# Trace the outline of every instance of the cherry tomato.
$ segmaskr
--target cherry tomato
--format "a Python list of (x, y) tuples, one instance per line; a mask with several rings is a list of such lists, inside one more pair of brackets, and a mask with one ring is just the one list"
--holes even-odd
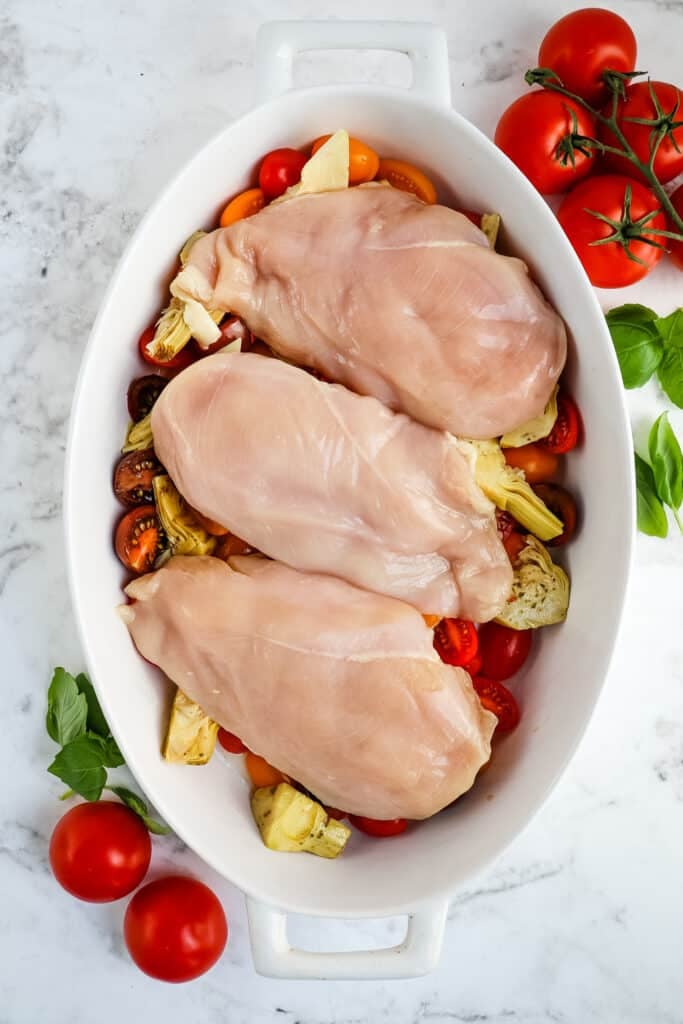
[(578, 443), (582, 433), (582, 421), (577, 405), (570, 396), (560, 392), (557, 399), (558, 413), (557, 418), (550, 433), (538, 443), (546, 450), (554, 454), (565, 454), (574, 449)]
[(482, 214), (471, 210), (460, 209), (460, 210), (455, 211), (460, 213), (468, 219), (472, 223), (477, 227), (481, 229)]
[[(604, 288), (623, 287), (643, 278), (661, 258), (664, 250), (657, 245), (665, 241), (651, 232), (665, 229), (666, 221), (653, 192), (638, 182), (620, 175), (609, 174), (590, 178), (580, 183), (565, 197), (558, 211), (558, 219), (579, 257), (592, 284)], [(610, 219), (610, 224), (598, 218), (596, 214)], [(609, 238), (615, 239), (608, 242), (601, 241)]]
[(433, 629), (440, 622), (441, 616), (437, 615), (427, 614), (423, 614), (423, 618), (425, 623), (428, 627)]
[(115, 469), (113, 488), (116, 496), (121, 503), (127, 506), (135, 506), (152, 503), (154, 499), (152, 482), (155, 475), (161, 472), (161, 467), (152, 448), (141, 451), (134, 451), (122, 456)]
[(246, 554), (253, 550), (247, 542), (232, 534), (228, 534), (219, 539), (214, 552), (214, 556), (226, 561), (232, 556)]
[(380, 160), (376, 178), (381, 181), (385, 180), (398, 189), (413, 193), (424, 202), (428, 204), (435, 204), (437, 200), (436, 190), (430, 179), (420, 170), (414, 166), (402, 160), (384, 158)]
[(150, 571), (162, 549), (162, 533), (154, 504), (137, 506), (124, 515), (117, 525), (115, 533), (115, 548), (117, 556), (126, 568), (138, 575)]
[(553, 70), (568, 90), (595, 104), (607, 96), (608, 89), (602, 78), (603, 72), (607, 69), (625, 73), (635, 69), (637, 49), (635, 36), (626, 21), (613, 12), (600, 8), (584, 8), (567, 14), (553, 25), (542, 40), (538, 56), (538, 66)]
[(270, 152), (264, 157), (259, 170), (259, 185), (266, 199), (271, 200), (280, 196), (290, 187), (299, 182), (302, 169), (307, 161), (307, 157), (295, 149), (289, 148), (280, 148)]
[(218, 327), (222, 336), (206, 348), (200, 348), (201, 355), (208, 355), (219, 351), (236, 340), (240, 340), (241, 346), (240, 351), (245, 351), (250, 348), (252, 340), (252, 335), (245, 323), (240, 318), (233, 316), (227, 316)]
[(346, 816), (345, 812), (337, 808), (325, 806), (325, 810), (329, 817), (335, 820), (339, 821), (343, 820)]
[(127, 408), (132, 421), (138, 422), (149, 414), (161, 392), (168, 383), (168, 379), (158, 374), (149, 374), (133, 380), (129, 386), (127, 394)]
[(223, 749), (232, 754), (239, 754), (246, 753), (248, 749), (239, 738), (232, 733), (220, 727), (218, 734), (218, 740)]
[(481, 673), (482, 667), (482, 658), (481, 653), (479, 650), (476, 655), (472, 659), (462, 666), (470, 675), (473, 678)]
[(141, 970), (155, 979), (170, 982), (185, 982), (198, 977), (210, 969), (220, 957), (227, 943), (228, 927), (222, 906), (214, 892), (198, 880), (182, 876), (167, 876), (147, 884), (134, 895), (127, 908), (124, 920), (124, 938), (131, 957)]
[(530, 652), (532, 643), (532, 630), (515, 630), (492, 621), (483, 624), (479, 630), (479, 638), (483, 675), (491, 679), (501, 681), (509, 678), (517, 673), (526, 660)]
[(525, 535), (520, 532), (515, 531), (502, 541), (511, 564), (514, 565), (519, 555), (527, 543)]
[[(683, 240), (678, 241), (669, 239), (667, 243), (673, 259), (678, 266), (683, 270)], [(670, 197), (674, 207), (679, 216), (683, 219), (683, 185), (680, 185)], [(680, 228), (671, 221), (668, 225), (669, 230), (680, 233)]]
[(227, 227), (240, 220), (253, 215), (265, 207), (265, 197), (261, 188), (253, 188), (241, 193), (232, 199), (222, 211), (219, 222), (221, 227)]
[(522, 549), (526, 546), (526, 537), (521, 531), (520, 525), (514, 517), (508, 513), (497, 509), (496, 514), (497, 528), (510, 562), (514, 563)]
[(148, 869), (151, 856), (151, 843), (149, 833), (139, 817), (122, 804), (112, 801), (78, 804), (67, 812), (56, 825), (50, 841), (49, 858), (53, 874), (62, 887), (79, 899), (90, 902), (110, 902), (129, 894), (140, 884)]
[(478, 649), (478, 642), (477, 631), (472, 621), (453, 618), (443, 618), (434, 631), (434, 646), (442, 661), (448, 664), (456, 666), (464, 666), (475, 657)]
[[(371, 181), (375, 178), (379, 167), (379, 155), (372, 149), (358, 139), (350, 137), (349, 142), (349, 184), (354, 185)], [(328, 134), (320, 137), (314, 141), (311, 151), (312, 156), (332, 136)]]
[(407, 827), (407, 820), (402, 818), (386, 820), (379, 820), (361, 816), (349, 815), (348, 817), (349, 821), (354, 827), (368, 835), (375, 837), (389, 837), (398, 835), (405, 831)]
[(577, 508), (575, 500), (565, 488), (555, 484), (537, 484), (532, 487), (536, 493), (548, 507), (564, 524), (564, 530), (559, 536), (545, 542), (549, 546), (561, 546), (569, 542), (575, 533), (577, 522)]
[[(682, 97), (678, 88), (671, 84), (658, 81), (643, 81), (627, 86), (625, 98), (620, 98), (617, 109), (617, 122), (620, 130), (640, 160), (645, 164), (649, 164), (653, 135), (661, 125), (663, 133), (654, 158), (654, 172), (661, 183), (665, 184), (683, 172), (683, 120)], [(605, 153), (603, 162), (614, 171), (647, 183), (645, 176), (628, 160), (615, 154)], [(620, 144), (607, 125), (601, 125), (600, 140), (617, 148)], [(631, 119), (647, 120), (654, 123), (644, 124)]]
[(507, 448), (503, 449), (504, 454), (507, 464), (523, 471), (528, 482), (533, 483), (547, 480), (557, 472), (559, 461), (557, 456), (543, 448), (537, 443), (532, 443), (516, 448)]
[(497, 125), (494, 141), (542, 194), (551, 194), (564, 191), (591, 172), (595, 163), (595, 151), (584, 146), (578, 136), (596, 137), (595, 118), (576, 103), (556, 93), (540, 90), (527, 93), (516, 100), (504, 111)]
[(277, 785), (285, 780), (284, 774), (268, 763), (264, 758), (249, 751), (247, 751), (245, 759), (245, 765), (253, 785), (257, 788)]
[(147, 346), (154, 339), (155, 327), (151, 326), (142, 333), (138, 341), (139, 354), (144, 361), (153, 366), (173, 370), (180, 370), (185, 368), (195, 361), (197, 357), (197, 351), (191, 339), (172, 359), (165, 361), (156, 358), (147, 351)]
[(520, 718), (520, 713), (518, 705), (512, 693), (500, 682), (483, 676), (473, 678), (473, 686), (483, 707), (497, 716), (498, 720), (497, 728), (502, 732), (510, 731), (518, 725)]

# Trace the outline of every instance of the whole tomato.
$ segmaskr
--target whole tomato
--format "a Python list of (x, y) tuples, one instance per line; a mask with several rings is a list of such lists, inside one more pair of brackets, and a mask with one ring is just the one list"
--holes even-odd
[(595, 161), (595, 151), (586, 146), (581, 137), (596, 137), (595, 119), (579, 105), (553, 92), (538, 90), (526, 94), (517, 99), (504, 111), (497, 125), (494, 141), (527, 177), (540, 193), (549, 194), (565, 191), (592, 171)]
[(302, 169), (307, 160), (306, 156), (293, 148), (281, 148), (269, 152), (263, 159), (259, 171), (259, 186), (267, 200), (271, 200), (281, 195), (290, 187), (299, 182)]
[[(668, 240), (667, 243), (673, 258), (677, 265), (683, 270), (683, 240)], [(671, 200), (676, 211), (683, 220), (683, 184), (671, 195)], [(670, 231), (680, 232), (679, 227), (671, 221), (668, 226)]]
[[(618, 127), (641, 162), (649, 163), (652, 147), (659, 136), (653, 167), (655, 174), (661, 183), (667, 183), (683, 172), (683, 111), (681, 107), (682, 95), (675, 85), (658, 81), (641, 81), (627, 87), (624, 98), (619, 99), (616, 116)], [(603, 158), (606, 166), (620, 173), (646, 181), (645, 177), (628, 159), (607, 152)], [(608, 145), (619, 146), (619, 142), (607, 125), (601, 125), (600, 139)]]
[(609, 91), (602, 77), (606, 69), (624, 73), (635, 69), (637, 46), (634, 34), (625, 20), (611, 11), (599, 8), (586, 8), (571, 12), (559, 20), (549, 29), (541, 43), (538, 56), (538, 66), (553, 70), (566, 88), (594, 105), (605, 98)]

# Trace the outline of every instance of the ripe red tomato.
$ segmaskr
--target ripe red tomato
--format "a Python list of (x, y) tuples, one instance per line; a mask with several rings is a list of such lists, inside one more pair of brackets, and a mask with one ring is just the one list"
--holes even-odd
[(221, 336), (214, 342), (204, 349), (200, 349), (201, 355), (207, 355), (212, 354), (220, 350), (237, 340), (241, 341), (241, 347), (240, 351), (247, 351), (251, 345), (252, 337), (251, 333), (244, 322), (240, 318), (233, 316), (227, 316), (219, 326)]
[[(658, 146), (654, 161), (654, 171), (661, 183), (667, 183), (683, 171), (683, 111), (681, 107), (682, 96), (678, 88), (672, 84), (658, 81), (641, 81), (627, 87), (625, 97), (619, 100), (617, 111), (618, 127), (640, 160), (647, 164), (650, 158), (653, 135), (660, 127), (662, 131), (666, 130)], [(605, 164), (615, 172), (646, 181), (645, 177), (628, 159), (607, 152), (604, 157)], [(619, 142), (607, 125), (601, 125), (600, 139), (610, 145), (619, 146)], [(633, 118), (656, 122), (652, 124), (636, 123)], [(658, 111), (653, 94), (659, 107)]]
[[(667, 244), (670, 250), (672, 257), (678, 266), (683, 270), (683, 241), (667, 240)], [(671, 196), (671, 200), (676, 211), (682, 219), (683, 217), (683, 186), (681, 184)], [(669, 230), (678, 232), (681, 230), (672, 222), (668, 224)]]
[(509, 560), (513, 566), (522, 550), (523, 550), (527, 543), (525, 535), (518, 531), (514, 531), (502, 540)]
[(546, 450), (537, 443), (531, 443), (517, 448), (507, 448), (503, 449), (507, 464), (524, 472), (526, 480), (531, 483), (547, 480), (557, 472), (559, 460), (556, 456)]
[(663, 239), (652, 233), (666, 229), (666, 221), (655, 194), (639, 182), (620, 175), (610, 174), (590, 178), (580, 183), (567, 194), (558, 211), (558, 218), (593, 285), (606, 288), (621, 287), (631, 284), (647, 275), (662, 257), (663, 249), (656, 247)]
[(582, 420), (577, 406), (573, 399), (564, 393), (560, 393), (557, 400), (558, 410), (557, 418), (550, 433), (538, 443), (546, 450), (557, 455), (566, 453), (574, 449), (578, 443), (582, 432)]
[(470, 675), (473, 678), (478, 675), (479, 675), (482, 669), (482, 658), (481, 653), (479, 650), (472, 659), (462, 666)]
[(502, 732), (510, 731), (516, 727), (520, 719), (520, 711), (517, 703), (511, 692), (500, 682), (483, 676), (473, 679), (473, 686), (483, 707), (496, 715), (498, 719), (497, 729)]
[(259, 170), (259, 185), (267, 200), (271, 200), (283, 194), (288, 188), (297, 183), (300, 179), (302, 169), (307, 160), (305, 155), (292, 148), (280, 148), (270, 152), (264, 157)]
[(242, 741), (232, 733), (220, 727), (218, 734), (218, 740), (221, 746), (228, 752), (234, 754), (241, 754), (247, 752), (248, 749)]
[(556, 93), (540, 90), (527, 93), (516, 100), (504, 111), (497, 125), (494, 141), (527, 177), (540, 193), (550, 194), (564, 191), (591, 172), (595, 163), (595, 151), (582, 145), (578, 135), (595, 137), (596, 131), (595, 118), (576, 103)]
[(480, 649), (482, 660), (482, 673), (488, 678), (499, 681), (507, 679), (516, 674), (525, 662), (530, 652), (532, 644), (532, 630), (515, 630), (492, 621), (480, 625), (479, 634)]
[(407, 827), (407, 823), (406, 819), (402, 819), (378, 820), (361, 816), (349, 815), (349, 821), (354, 827), (368, 835), (375, 837), (390, 837), (400, 834), (405, 831)]
[(435, 626), (433, 644), (442, 661), (448, 664), (456, 666), (464, 666), (475, 657), (478, 649), (478, 642), (477, 631), (472, 621), (453, 618), (444, 618)]
[(114, 542), (116, 554), (124, 566), (134, 573), (141, 574), (151, 571), (158, 556), (161, 552), (161, 542), (162, 534), (154, 503), (133, 508), (121, 518), (116, 528)]
[(537, 484), (532, 488), (546, 505), (564, 524), (564, 530), (559, 536), (545, 542), (547, 546), (561, 546), (569, 542), (575, 533), (577, 522), (577, 507), (573, 496), (564, 488), (555, 484)]
[(139, 817), (122, 804), (111, 801), (78, 804), (67, 812), (56, 825), (50, 841), (49, 858), (53, 874), (62, 887), (79, 899), (90, 902), (110, 902), (129, 894), (140, 884), (148, 869), (151, 856), (151, 843), (149, 833)]
[(154, 338), (155, 328), (153, 324), (141, 334), (138, 340), (138, 347), (141, 358), (150, 365), (171, 370), (180, 370), (185, 368), (197, 359), (197, 353), (192, 338), (171, 360), (163, 361), (151, 355), (147, 350), (147, 346)]
[(571, 12), (555, 23), (547, 32), (541, 43), (538, 56), (538, 66), (553, 70), (568, 90), (595, 104), (607, 96), (608, 90), (602, 78), (603, 72), (608, 69), (626, 73), (635, 69), (637, 46), (635, 37), (629, 25), (619, 15), (601, 8), (586, 8)]
[(221, 956), (227, 942), (228, 928), (223, 908), (212, 890), (197, 880), (182, 876), (168, 876), (156, 880), (144, 886), (133, 896), (126, 910), (124, 921), (124, 938), (131, 957), (142, 971), (154, 978), (170, 982), (184, 982), (194, 979), (209, 970)]

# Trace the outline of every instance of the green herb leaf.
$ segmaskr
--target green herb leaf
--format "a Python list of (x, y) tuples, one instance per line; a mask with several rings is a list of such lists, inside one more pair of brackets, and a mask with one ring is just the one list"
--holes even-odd
[(663, 413), (654, 423), (649, 435), (649, 452), (658, 498), (673, 511), (682, 533), (683, 527), (677, 513), (683, 501), (683, 456), (679, 443), (669, 422), (667, 413)]
[(111, 734), (108, 724), (101, 708), (92, 683), (84, 673), (80, 673), (76, 678), (76, 682), (80, 693), (84, 695), (87, 703), (87, 729), (91, 732), (106, 738)]
[(114, 768), (119, 767), (125, 764), (125, 760), (114, 738), (110, 735), (106, 739), (102, 741), (102, 748), (103, 752), (102, 757), (103, 764), (107, 767)]
[(150, 816), (148, 807), (144, 800), (138, 795), (125, 787), (119, 786), (106, 787), (118, 796), (121, 801), (131, 810), (140, 817), (143, 822), (150, 832), (157, 835), (166, 835), (172, 831), (169, 827), (158, 822)]
[(651, 536), (666, 537), (668, 530), (667, 518), (662, 504), (657, 496), (653, 472), (648, 463), (635, 452), (635, 462), (637, 497), (637, 524), (639, 531)]
[(683, 307), (673, 311), (669, 316), (656, 319), (656, 325), (664, 343), (673, 345), (676, 347), (683, 347)]
[(97, 801), (100, 797), (107, 777), (102, 758), (103, 742), (99, 736), (83, 735), (66, 744), (57, 755), (48, 769), (50, 773), (61, 779), (66, 785), (89, 801)]
[(48, 691), (48, 705), (46, 717), (47, 732), (54, 741), (61, 745), (67, 744), (85, 732), (87, 717), (87, 705), (86, 698), (80, 694), (77, 682), (72, 675), (59, 666), (54, 671)]
[(667, 317), (658, 319), (656, 324), (664, 345), (663, 356), (657, 370), (658, 379), (663, 389), (672, 402), (683, 409), (683, 308), (676, 310)]
[(609, 311), (606, 318), (619, 363), (624, 386), (629, 389), (642, 386), (650, 379), (662, 360), (664, 349), (657, 323), (657, 314), (647, 307), (637, 304), (627, 304)]

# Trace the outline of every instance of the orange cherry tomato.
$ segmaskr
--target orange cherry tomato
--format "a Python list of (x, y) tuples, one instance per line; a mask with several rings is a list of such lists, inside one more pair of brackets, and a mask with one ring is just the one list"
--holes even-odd
[(263, 758), (251, 752), (247, 752), (245, 759), (246, 768), (254, 787), (258, 788), (277, 785), (285, 780), (285, 776), (277, 769), (272, 766)]
[(483, 707), (498, 717), (498, 729), (502, 732), (510, 731), (518, 725), (520, 718), (520, 712), (517, 702), (512, 694), (501, 682), (481, 676), (473, 679), (473, 686)]
[(240, 220), (259, 212), (265, 205), (265, 196), (260, 188), (252, 188), (234, 197), (226, 206), (221, 214), (219, 223), (221, 227), (226, 227)]
[(507, 448), (503, 449), (507, 464), (524, 472), (526, 480), (531, 484), (545, 482), (557, 472), (559, 461), (558, 456), (548, 451), (538, 443), (532, 443), (516, 448)]
[(391, 158), (384, 158), (379, 160), (379, 167), (376, 176), (378, 180), (386, 180), (393, 186), (399, 189), (413, 193), (424, 202), (428, 204), (436, 204), (437, 196), (435, 187), (429, 178), (419, 169), (407, 162)]
[(248, 543), (235, 535), (228, 533), (220, 538), (214, 552), (214, 556), (226, 561), (231, 557), (235, 555), (242, 555), (252, 550)]
[(424, 614), (423, 617), (425, 623), (429, 628), (433, 628), (438, 625), (441, 619), (441, 616), (428, 614)]
[(223, 537), (229, 534), (229, 530), (216, 521), (205, 516), (198, 511), (194, 507), (190, 506), (193, 515), (206, 532), (215, 537)]
[(434, 631), (434, 646), (442, 661), (449, 665), (464, 666), (476, 656), (478, 649), (478, 638), (477, 631), (473, 623), (468, 620), (452, 618), (443, 618)]
[[(373, 180), (378, 170), (380, 162), (378, 154), (368, 146), (356, 138), (350, 137), (349, 142), (349, 185), (355, 185)], [(332, 136), (328, 134), (317, 138), (312, 145), (311, 156)]]
[(242, 741), (232, 733), (220, 727), (218, 734), (218, 740), (222, 748), (232, 754), (239, 754), (246, 753), (248, 749)]
[(152, 570), (155, 562), (162, 549), (162, 533), (154, 504), (148, 504), (133, 508), (123, 516), (116, 527), (114, 543), (117, 556), (127, 569), (137, 574), (142, 574)]

